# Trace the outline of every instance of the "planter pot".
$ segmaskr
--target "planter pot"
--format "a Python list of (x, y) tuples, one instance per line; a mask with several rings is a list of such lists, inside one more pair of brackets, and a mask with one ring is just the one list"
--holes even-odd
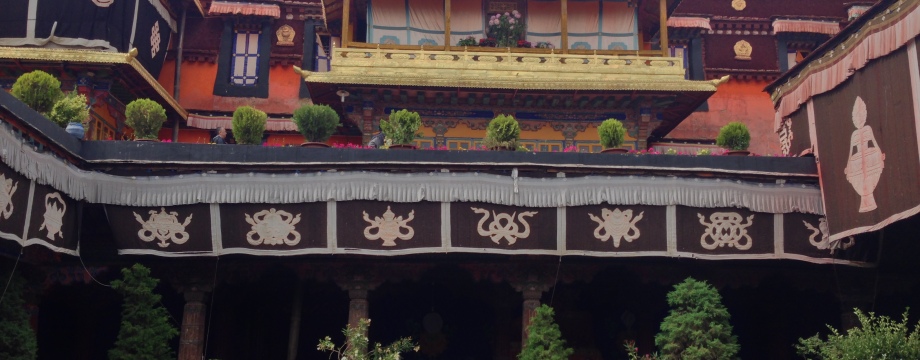
[(607, 148), (603, 150), (602, 149), (601, 153), (616, 154), (626, 154), (628, 153), (628, 149), (622, 148)]
[(394, 150), (412, 150), (417, 149), (417, 146), (409, 144), (394, 144), (389, 146), (389, 149)]
[(731, 150), (726, 152), (726, 155), (733, 156), (749, 156), (750, 154), (750, 152), (746, 150)]
[(65, 129), (66, 132), (79, 139), (83, 139), (85, 134), (85, 130), (83, 124), (79, 122), (70, 122)]
[(301, 144), (301, 147), (308, 148), (327, 148), (331, 147), (331, 146), (325, 143), (317, 142), (305, 142)]
[(505, 146), (499, 146), (495, 147), (489, 148), (490, 151), (516, 151), (516, 149), (511, 147)]

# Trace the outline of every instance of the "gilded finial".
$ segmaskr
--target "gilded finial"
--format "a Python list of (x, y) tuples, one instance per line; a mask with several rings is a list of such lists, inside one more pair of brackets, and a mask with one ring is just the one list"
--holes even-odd
[(293, 71), (305, 79), (310, 76), (311, 72), (310, 71), (306, 71), (297, 66), (293, 66)]
[(723, 84), (728, 82), (730, 78), (730, 75), (726, 75), (718, 79), (710, 80), (710, 81), (713, 85), (717, 87)]
[(137, 48), (133, 48), (126, 54), (125, 58), (126, 62), (130, 62), (137, 57), (138, 53), (138, 52)]

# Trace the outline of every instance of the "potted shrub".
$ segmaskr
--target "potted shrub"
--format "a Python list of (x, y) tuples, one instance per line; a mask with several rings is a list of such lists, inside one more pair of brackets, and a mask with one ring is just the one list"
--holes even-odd
[(266, 113), (250, 106), (241, 106), (234, 111), (232, 119), (232, 128), (234, 136), (238, 144), (261, 144), (266, 125), (267, 117)]
[(750, 143), (750, 134), (746, 125), (740, 122), (731, 122), (721, 128), (716, 141), (717, 145), (728, 150), (727, 155), (735, 155), (746, 156), (750, 154), (747, 150)]
[(740, 349), (730, 321), (730, 314), (722, 302), (721, 296), (715, 288), (706, 281), (698, 281), (692, 278), (687, 278), (682, 283), (675, 285), (673, 290), (667, 294), (667, 302), (671, 309), (660, 325), (660, 331), (655, 337), (654, 341), (663, 359), (700, 359), (729, 360), (735, 358)]
[(68, 133), (82, 140), (85, 134), (84, 124), (88, 121), (89, 113), (86, 96), (73, 91), (69, 93), (55, 103), (49, 115), (50, 119), (60, 126), (65, 128)]
[(341, 126), (339, 116), (332, 108), (327, 105), (304, 105), (293, 112), (293, 120), (298, 130), (304, 137), (306, 142), (301, 145), (305, 147), (330, 147), (325, 142), (330, 138), (337, 128)]
[(53, 106), (63, 95), (61, 88), (61, 83), (53, 76), (41, 70), (36, 70), (20, 76), (13, 85), (11, 93), (18, 99), (39, 113), (46, 114), (50, 112)]
[(156, 141), (158, 138), (158, 134), (166, 119), (165, 109), (158, 103), (149, 99), (138, 99), (133, 101), (126, 106), (125, 117), (126, 115), (125, 123), (135, 131), (135, 140), (146, 141)]
[(603, 153), (627, 153), (628, 149), (620, 148), (624, 141), (626, 130), (625, 128), (619, 120), (611, 118), (604, 121), (598, 126), (597, 130), (601, 145), (604, 148)]
[(510, 115), (499, 115), (488, 123), (486, 131), (486, 137), (484, 138), (483, 145), (492, 150), (502, 150), (515, 151), (518, 147), (518, 141), (520, 137), (521, 129), (519, 123)]
[(421, 134), (417, 131), (421, 126), (421, 120), (418, 113), (403, 109), (399, 111), (392, 111), (388, 120), (380, 120), (380, 127), (385, 136), (390, 142), (389, 149), (415, 149), (416, 147), (413, 143), (415, 137)]

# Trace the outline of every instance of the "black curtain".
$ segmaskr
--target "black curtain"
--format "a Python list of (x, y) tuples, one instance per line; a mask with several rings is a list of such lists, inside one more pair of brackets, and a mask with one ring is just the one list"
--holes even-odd
[(26, 37), (28, 6), (29, 0), (3, 0), (2, 12), (0, 10), (0, 38), (22, 38)]

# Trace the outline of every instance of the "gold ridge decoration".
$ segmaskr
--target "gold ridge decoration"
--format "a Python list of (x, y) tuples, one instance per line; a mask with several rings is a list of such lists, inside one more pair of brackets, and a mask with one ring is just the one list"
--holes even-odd
[(689, 91), (714, 92), (718, 82), (685, 80), (682, 58), (623, 55), (602, 55), (507, 53), (464, 51), (436, 51), (356, 48), (337, 48), (333, 51), (332, 70), (328, 72), (313, 72), (295, 67), (295, 72), (301, 75), (306, 82), (321, 83), (401, 86), (433, 86), (507, 89), (602, 90)]

